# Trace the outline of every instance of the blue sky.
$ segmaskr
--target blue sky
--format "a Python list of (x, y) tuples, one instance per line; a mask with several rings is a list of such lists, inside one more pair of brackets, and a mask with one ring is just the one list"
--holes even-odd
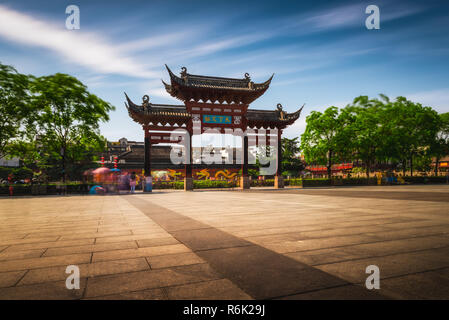
[[(449, 1), (443, 1), (251, 1), (91, 1), (6, 1), (0, 0), (0, 62), (14, 66), (22, 73), (45, 75), (61, 72), (76, 76), (88, 86), (91, 91), (116, 106), (109, 122), (101, 125), (101, 132), (110, 140), (126, 137), (132, 140), (143, 140), (141, 127), (130, 119), (124, 106), (124, 91), (137, 103), (144, 94), (149, 94), (153, 103), (181, 104), (165, 92), (160, 79), (169, 80), (163, 64), (168, 64), (176, 73), (185, 65), (189, 73), (230, 77), (242, 77), (247, 71), (254, 82), (263, 82), (275, 73), (270, 89), (249, 107), (261, 109), (274, 109), (277, 103), (282, 103), (284, 110), (291, 111), (306, 103), (302, 117), (296, 124), (285, 130), (285, 135), (291, 137), (300, 136), (305, 128), (305, 118), (311, 110), (323, 110), (332, 105), (342, 107), (359, 95), (375, 96), (382, 92), (393, 98), (400, 95), (433, 107), (440, 112), (449, 112)], [(66, 7), (74, 3), (81, 9), (81, 30), (65, 29)], [(372, 3), (380, 8), (380, 30), (367, 30), (365, 8)]]

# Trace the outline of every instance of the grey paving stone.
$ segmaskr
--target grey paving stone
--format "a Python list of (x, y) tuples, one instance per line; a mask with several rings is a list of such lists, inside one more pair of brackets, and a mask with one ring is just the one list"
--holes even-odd
[(246, 292), (256, 299), (267, 299), (279, 297), (310, 290), (335, 286), (345, 284), (346, 282), (338, 278), (321, 271), (300, 263), (290, 258), (275, 253), (267, 249), (257, 246), (248, 246), (231, 248), (202, 251), (196, 253), (225, 277), (229, 279), (236, 284)]

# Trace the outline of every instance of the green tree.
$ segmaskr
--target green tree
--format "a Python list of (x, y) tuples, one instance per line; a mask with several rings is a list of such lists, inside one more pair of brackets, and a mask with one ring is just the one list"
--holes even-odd
[(109, 120), (108, 112), (115, 109), (112, 105), (89, 92), (86, 86), (74, 77), (58, 73), (54, 75), (36, 78), (31, 82), (32, 102), (35, 108), (36, 117), (35, 126), (28, 131), (34, 132), (38, 138), (34, 142), (43, 146), (46, 157), (53, 159), (60, 165), (62, 178), (65, 182), (67, 174), (67, 164), (84, 159), (90, 159), (96, 151), (102, 151), (105, 145), (105, 139), (99, 134), (99, 122)]
[(0, 63), (0, 137), (0, 157), (6, 153), (7, 146), (15, 139), (20, 137), (23, 123), (28, 120), (27, 117), (29, 110), (29, 94), (28, 90), (29, 80), (28, 76), (20, 74), (12, 67)]
[(421, 170), (428, 170), (431, 155), (435, 156), (438, 162), (441, 157), (448, 154), (449, 118), (448, 114), (440, 115), (431, 108), (408, 100), (404, 97), (397, 97), (393, 102), (386, 96), (381, 94), (379, 99), (370, 99), (366, 96), (360, 96), (354, 99), (353, 103), (345, 107), (339, 112), (337, 108), (331, 107), (323, 112), (312, 112), (306, 119), (307, 126), (302, 138), (301, 146), (307, 162), (312, 163), (326, 164), (329, 178), (331, 174), (331, 165), (338, 160), (362, 160), (367, 177), (375, 164), (388, 163), (391, 167), (401, 163), (404, 174), (409, 167), (412, 176), (415, 167)]
[(440, 119), (440, 127), (435, 139), (430, 149), (430, 154), (435, 157), (435, 166), (434, 170), (436, 175), (438, 174), (439, 166), (439, 162), (441, 158), (449, 154), (449, 113), (444, 113), (439, 115)]
[(339, 113), (339, 109), (333, 106), (326, 109), (323, 113), (314, 111), (306, 118), (306, 127), (305, 131), (301, 137), (301, 148), (304, 152), (306, 163), (316, 163), (325, 164), (327, 167), (328, 178), (330, 179), (332, 175), (332, 166), (335, 160), (348, 150), (347, 145), (347, 135), (348, 131), (344, 130), (344, 123), (345, 123)]
[(420, 104), (408, 100), (404, 97), (397, 97), (395, 101), (387, 104), (386, 118), (388, 119), (389, 135), (384, 137), (391, 146), (388, 151), (391, 158), (396, 158), (402, 162), (403, 172), (405, 174), (408, 160), (411, 174), (413, 176), (413, 162), (415, 157), (423, 156), (434, 142), (440, 126), (440, 119), (437, 112), (429, 107), (424, 107)]
[[(353, 103), (342, 110), (348, 120), (348, 129), (350, 132), (348, 136), (348, 140), (352, 153), (351, 158), (359, 160), (362, 160), (367, 177), (369, 177), (371, 169), (378, 158), (379, 152), (382, 152), (383, 142), (383, 127), (381, 123), (381, 117), (384, 105), (380, 100), (374, 99), (370, 99), (366, 96), (360, 96), (354, 99)], [(389, 100), (385, 96), (381, 95), (384, 100)]]
[(276, 148), (272, 146), (268, 145), (263, 145), (265, 146), (258, 145), (256, 151), (256, 160), (254, 164), (254, 167), (258, 169), (253, 171), (248, 171), (249, 174), (253, 177), (255, 177), (261, 175), (265, 175), (264, 168), (265, 168), (267, 164), (271, 163), (276, 160)]
[(281, 144), (282, 150), (282, 164), (281, 162), (282, 170), (288, 171), (288, 175), (297, 176), (299, 172), (304, 169), (304, 164), (299, 155), (301, 149), (298, 141), (298, 137), (292, 139), (286, 138), (282, 138)]

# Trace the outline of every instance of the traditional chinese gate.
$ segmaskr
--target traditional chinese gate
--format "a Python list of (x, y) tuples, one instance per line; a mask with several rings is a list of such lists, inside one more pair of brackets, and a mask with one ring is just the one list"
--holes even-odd
[[(247, 73), (243, 79), (226, 78), (194, 75), (187, 73), (187, 69), (183, 67), (179, 78), (166, 65), (170, 78), (170, 84), (163, 82), (167, 92), (172, 96), (182, 101), (184, 105), (151, 104), (149, 98), (146, 94), (141, 105), (134, 104), (126, 94), (126, 106), (130, 116), (134, 121), (142, 125), (145, 135), (145, 147), (144, 168), (145, 176), (151, 176), (151, 146), (160, 143), (184, 143), (186, 158), (184, 162), (185, 169), (184, 190), (193, 190), (192, 165), (192, 136), (208, 132), (237, 135), (242, 138), (242, 153), (240, 187), (247, 190), (250, 186), (248, 174), (248, 145), (273, 145), (274, 140), (277, 151), (275, 181), (275, 188), (283, 188), (284, 184), (281, 172), (281, 140), (282, 130), (289, 125), (293, 124), (300, 116), (303, 107), (293, 113), (286, 113), (279, 103), (276, 110), (261, 110), (249, 109), (249, 104), (262, 95), (268, 88), (273, 77), (262, 83), (253, 83)], [(274, 134), (276, 139), (269, 139)]]

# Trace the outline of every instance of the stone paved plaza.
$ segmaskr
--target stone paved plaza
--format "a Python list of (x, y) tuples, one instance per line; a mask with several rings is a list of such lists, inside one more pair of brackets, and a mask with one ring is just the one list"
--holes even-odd
[[(362, 187), (302, 189), (233, 191), (157, 191), (150, 194), (110, 196), (23, 197), (0, 198), (0, 299), (449, 299), (449, 185), (427, 186)], [(79, 290), (68, 290), (65, 286), (67, 265), (79, 265), (81, 278)], [(380, 267), (380, 290), (365, 289), (366, 268), (369, 264)]]

